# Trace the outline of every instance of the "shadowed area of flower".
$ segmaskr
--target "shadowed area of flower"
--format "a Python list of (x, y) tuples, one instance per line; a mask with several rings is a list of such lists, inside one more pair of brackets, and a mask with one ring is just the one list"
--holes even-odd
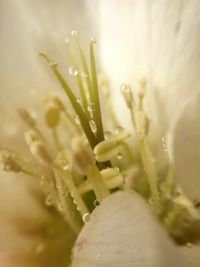
[(29, 179), (17, 176), (5, 175), (0, 182), (1, 189), (0, 202), (0, 211), (1, 215), (0, 220), (0, 265), (5, 267), (16, 266), (14, 267), (41, 266), (66, 266), (70, 259), (70, 253), (75, 237), (74, 233), (70, 230), (68, 225), (57, 211), (52, 207), (48, 207), (45, 203), (44, 195), (37, 183), (29, 178)]

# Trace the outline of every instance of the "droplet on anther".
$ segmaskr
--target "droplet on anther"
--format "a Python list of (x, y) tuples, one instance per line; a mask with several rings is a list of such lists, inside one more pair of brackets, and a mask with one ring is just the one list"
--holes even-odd
[(84, 72), (82, 72), (81, 75), (83, 78), (87, 78), (89, 76)]
[(91, 41), (94, 45), (95, 44), (97, 43), (96, 39), (97, 38), (93, 37), (92, 36)]

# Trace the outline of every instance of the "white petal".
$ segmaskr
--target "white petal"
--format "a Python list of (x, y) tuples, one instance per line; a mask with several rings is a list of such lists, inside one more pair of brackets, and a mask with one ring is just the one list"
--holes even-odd
[[(200, 78), (199, 74), (200, 70), (199, 58), (200, 52), (200, 22), (199, 18), (200, 4), (198, 0), (185, 1), (177, 0), (144, 0), (110, 1), (102, 0), (100, 3), (100, 18), (99, 22), (101, 47), (101, 56), (103, 68), (111, 78), (113, 83), (113, 96), (116, 106), (116, 111), (121, 119), (122, 123), (126, 122), (126, 118), (120, 115), (127, 111), (121, 105), (119, 110), (119, 103), (121, 103), (121, 96), (118, 88), (122, 82), (129, 82), (134, 84), (139, 74), (147, 76), (149, 83), (149, 94), (152, 95), (154, 91), (158, 92), (150, 98), (148, 102), (148, 110), (150, 109), (150, 117), (155, 116), (157, 120), (156, 128), (168, 122), (178, 104), (184, 102), (194, 91), (198, 89), (200, 82)], [(157, 98), (159, 98), (160, 103), (157, 107)]]
[(183, 189), (191, 198), (195, 199), (195, 198), (199, 199), (200, 195), (200, 133), (200, 121), (199, 117), (200, 111), (200, 95), (197, 95), (189, 101), (186, 104), (178, 121), (174, 130), (173, 137), (173, 144), (172, 142), (173, 149), (172, 153), (174, 163), (175, 175)]
[(90, 18), (87, 6), (87, 1), (82, 2), (75, 0), (62, 1), (64, 0), (52, 1), (41, 0), (40, 2), (32, 0), (28, 1), (24, 0), (20, 1), (10, 1), (3, 0), (0, 7), (1, 37), (0, 52), (1, 62), (0, 71), (1, 85), (12, 89), (12, 93), (30, 89), (53, 89), (57, 84), (49, 73), (48, 69), (39, 57), (39, 52), (44, 50), (60, 64), (59, 66), (63, 71), (67, 72), (67, 68), (70, 64), (65, 65), (64, 59), (69, 62), (69, 55), (64, 39), (71, 34), (71, 30), (77, 30), (80, 34), (82, 39), (87, 40), (92, 35), (94, 23), (90, 23)]
[(188, 267), (199, 267), (200, 257), (200, 246), (194, 246), (190, 247), (186, 246), (180, 246), (179, 249), (180, 253), (182, 254), (184, 259), (185, 259), (185, 263), (186, 262)]
[(93, 267), (97, 266), (116, 267), (153, 267), (184, 266), (179, 258), (177, 249), (167, 235), (153, 216), (144, 200), (136, 193), (126, 192), (118, 192), (105, 199), (101, 205), (93, 212), (91, 219), (85, 227), (78, 238), (75, 245), (73, 258), (72, 267)]

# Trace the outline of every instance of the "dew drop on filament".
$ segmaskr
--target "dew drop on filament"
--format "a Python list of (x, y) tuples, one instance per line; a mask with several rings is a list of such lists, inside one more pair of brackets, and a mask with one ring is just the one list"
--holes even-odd
[(118, 134), (122, 133), (124, 129), (122, 128), (124, 127), (119, 126), (115, 128), (115, 133)]
[(77, 125), (80, 125), (80, 120), (79, 116), (76, 115), (75, 114), (74, 119)]
[(121, 160), (123, 157), (121, 153), (117, 153), (119, 154), (116, 156), (118, 160)]
[(90, 214), (89, 213), (85, 213), (82, 218), (82, 219), (84, 223), (88, 223), (90, 219)]
[(91, 41), (94, 45), (95, 44), (97, 43), (96, 39), (97, 38), (93, 37), (92, 36)]
[(70, 66), (69, 69), (69, 74), (73, 76), (77, 76), (78, 74), (78, 69), (76, 67), (72, 66)]
[(49, 206), (53, 205), (53, 198), (51, 194), (48, 194), (45, 201), (46, 205)]
[(84, 72), (82, 72), (81, 75), (83, 78), (87, 78), (88, 75)]
[(90, 127), (93, 133), (96, 133), (97, 131), (97, 129), (96, 124), (94, 120), (91, 120), (89, 121)]
[(37, 254), (41, 254), (44, 250), (45, 246), (44, 248), (44, 244), (40, 243), (42, 244), (38, 244), (35, 248), (35, 253)]
[(76, 30), (72, 30), (71, 34), (73, 37), (77, 37), (78, 36), (78, 32)]

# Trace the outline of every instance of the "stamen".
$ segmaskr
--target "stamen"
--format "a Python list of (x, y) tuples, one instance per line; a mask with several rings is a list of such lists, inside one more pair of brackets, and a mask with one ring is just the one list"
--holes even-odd
[(22, 120), (23, 120), (25, 124), (31, 128), (35, 128), (36, 126), (36, 122), (35, 120), (27, 110), (20, 108), (19, 107), (17, 111), (18, 113), (18, 114)]
[(0, 153), (0, 169), (4, 171), (13, 172), (18, 173), (23, 171), (23, 169), (21, 165), (14, 157), (10, 152), (3, 150), (1, 150)]
[(51, 165), (52, 161), (50, 156), (47, 151), (44, 144), (39, 138), (37, 134), (33, 131), (29, 131), (25, 133), (25, 139), (29, 147), (31, 152), (36, 159), (42, 164), (46, 165), (47, 166)]
[[(90, 127), (89, 122), (85, 113), (80, 105), (78, 104), (77, 103), (76, 99), (77, 99), (69, 86), (60, 73), (57, 68), (52, 68), (52, 69), (58, 80), (62, 86), (68, 97), (77, 115), (80, 119), (82, 127), (85, 133), (92, 148), (94, 147), (97, 141)], [(40, 54), (47, 62), (47, 63), (51, 62), (49, 58), (44, 54)]]
[(116, 156), (120, 153), (120, 147), (123, 141), (129, 137), (131, 136), (128, 133), (124, 132), (117, 136), (114, 136), (101, 142), (95, 146), (94, 151), (95, 156), (96, 160), (100, 162), (104, 162), (109, 160)]

